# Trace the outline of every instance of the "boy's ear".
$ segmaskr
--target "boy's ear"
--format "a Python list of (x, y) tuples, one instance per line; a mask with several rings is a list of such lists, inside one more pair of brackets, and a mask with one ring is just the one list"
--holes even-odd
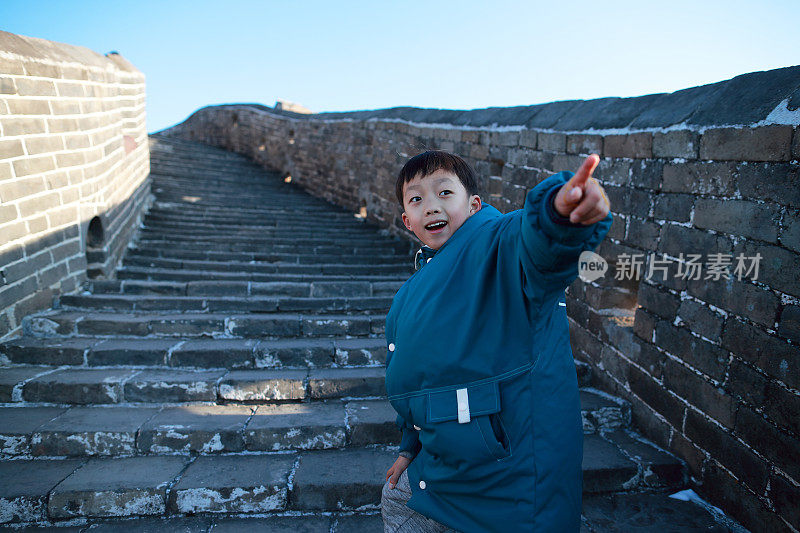
[(402, 214), (402, 220), (404, 224), (409, 231), (413, 231), (408, 217), (404, 211)]
[(469, 213), (471, 215), (479, 211), (482, 207), (482, 201), (479, 195), (473, 195), (470, 200), (470, 209)]

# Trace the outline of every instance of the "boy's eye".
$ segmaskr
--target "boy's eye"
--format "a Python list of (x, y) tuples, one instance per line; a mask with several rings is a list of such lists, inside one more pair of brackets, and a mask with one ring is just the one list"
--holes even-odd
[(440, 195), (452, 194), (452, 191), (448, 190), (444, 190), (440, 192)]
[(411, 197), (409, 200), (410, 203), (421, 200), (421, 197), (417, 196), (413, 196), (415, 197)]

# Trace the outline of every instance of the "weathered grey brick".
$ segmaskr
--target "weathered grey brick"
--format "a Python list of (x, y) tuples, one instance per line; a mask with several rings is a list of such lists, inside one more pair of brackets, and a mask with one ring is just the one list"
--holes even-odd
[(663, 169), (663, 179), (662, 190), (666, 192), (706, 194), (732, 196), (736, 189), (736, 166), (732, 163), (700, 162), (691, 162), (689, 163), (674, 163), (666, 164)]
[(663, 133), (657, 132), (653, 134), (653, 144), (652, 148), (654, 157), (695, 159), (697, 159), (699, 148), (699, 134), (688, 130), (677, 130)]
[(2, 132), (4, 136), (16, 136), (25, 135), (46, 133), (45, 120), (41, 118), (15, 118), (4, 118), (2, 122)]
[(55, 96), (56, 94), (54, 85), (52, 81), (42, 80), (27, 78), (16, 78), (15, 82), (16, 82), (17, 93), (21, 96)]
[[(537, 149), (537, 141), (538, 133), (534, 130), (523, 129), (519, 133), (519, 146), (526, 147), (535, 150)], [(462, 140), (463, 138), (463, 134), (468, 132), (462, 132)]]
[(44, 100), (24, 99), (10, 99), (6, 102), (11, 113), (18, 115), (51, 115), (51, 110), (48, 101)]
[(652, 134), (648, 133), (632, 133), (621, 135), (608, 135), (604, 137), (603, 148), (603, 155), (607, 157), (644, 158), (653, 158), (652, 147)]
[(537, 149), (541, 151), (545, 151), (565, 153), (566, 151), (566, 142), (567, 138), (566, 134), (558, 133), (546, 133), (540, 132), (538, 135), (538, 140)]
[(782, 213), (778, 207), (770, 204), (758, 204), (750, 201), (731, 199), (723, 200), (708, 198), (698, 198), (695, 204), (693, 222), (698, 228), (709, 229), (730, 234), (743, 236), (770, 242), (777, 242), (778, 232)]
[(706, 130), (701, 137), (700, 144), (700, 158), (709, 160), (760, 161), (787, 161), (791, 159), (792, 126), (775, 125), (755, 128), (722, 128)]
[(666, 359), (664, 370), (664, 385), (697, 409), (709, 416), (727, 428), (732, 428), (734, 424), (734, 418), (737, 407), (733, 397), (720, 388), (716, 387), (705, 378), (698, 375), (692, 370), (672, 359)]
[(594, 153), (600, 155), (603, 153), (603, 137), (599, 135), (575, 134), (571, 134), (567, 136), (566, 147), (566, 152), (571, 154), (588, 155)]
[(783, 205), (800, 207), (800, 168), (797, 164), (777, 163), (749, 163), (745, 162), (737, 166), (739, 190), (744, 197), (770, 201)]
[(796, 356), (796, 347), (791, 345), (785, 340), (765, 332), (758, 328), (746, 323), (742, 319), (731, 318), (726, 321), (722, 336), (722, 347), (739, 356), (790, 387), (796, 388), (800, 383), (800, 362)]
[(690, 220), (696, 196), (690, 194), (670, 193), (665, 193), (654, 196), (653, 218), (678, 222), (689, 222)]
[(24, 155), (24, 149), (23, 151), (22, 141), (18, 139), (14, 139), (10, 140), (0, 140), (0, 159), (4, 159), (16, 157)]

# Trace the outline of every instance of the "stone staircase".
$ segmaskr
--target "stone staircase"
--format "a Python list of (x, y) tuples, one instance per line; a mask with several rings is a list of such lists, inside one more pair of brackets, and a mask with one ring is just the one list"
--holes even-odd
[[(268, 531), (383, 531), (378, 506), (386, 471), (396, 458), (399, 435), (384, 389), (385, 342), (382, 327), (394, 293), (412, 272), (412, 246), (387, 236), (347, 212), (311, 197), (235, 154), (199, 144), (153, 136), (151, 144), (154, 203), (114, 280), (92, 280), (78, 294), (64, 295), (53, 309), (24, 318), (24, 336), (0, 344), (0, 479), (0, 523), (57, 525), (74, 531), (111, 529), (213, 531), (260, 529)], [(602, 527), (642, 519), (636, 508), (663, 509), (668, 523), (711, 524), (709, 515), (665, 495), (686, 486), (683, 463), (640, 438), (631, 429), (628, 404), (591, 388), (590, 369), (577, 361), (585, 434), (584, 457), (585, 531), (611, 531)]]

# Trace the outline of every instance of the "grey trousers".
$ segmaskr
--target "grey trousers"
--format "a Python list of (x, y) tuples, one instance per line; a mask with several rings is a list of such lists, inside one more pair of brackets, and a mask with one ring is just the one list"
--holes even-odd
[(412, 497), (407, 472), (403, 471), (395, 488), (391, 489), (388, 480), (384, 485), (382, 491), (381, 510), (385, 533), (450, 533), (455, 531), (438, 522), (428, 518), (406, 506), (406, 502)]

